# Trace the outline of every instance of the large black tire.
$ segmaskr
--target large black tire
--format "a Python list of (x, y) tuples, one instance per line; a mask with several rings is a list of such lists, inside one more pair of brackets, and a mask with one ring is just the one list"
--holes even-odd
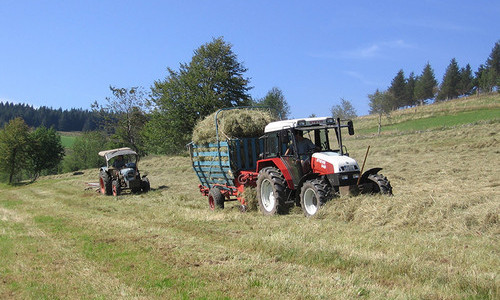
[(220, 209), (224, 209), (224, 197), (221, 192), (219, 188), (215, 187), (212, 187), (209, 191), (208, 198), (209, 202), (209, 206), (211, 210)]
[(119, 196), (121, 193), (121, 188), (120, 184), (118, 180), (113, 180), (112, 183), (112, 190), (113, 196)]
[(379, 193), (383, 194), (392, 195), (392, 187), (389, 181), (386, 177), (381, 174), (372, 174), (368, 176), (368, 181), (369, 179), (372, 183), (372, 193)]
[(314, 178), (316, 179), (306, 181), (302, 186), (301, 190), (300, 199), (300, 203), (303, 211), (305, 215), (309, 217), (315, 215), (323, 204), (329, 200), (331, 192), (330, 187), (326, 181), (321, 178)]
[(151, 189), (149, 180), (147, 177), (143, 177), (145, 178), (142, 178), (141, 183), (141, 188), (143, 192), (147, 192)]
[(100, 180), (99, 178), (100, 184), (100, 190), (101, 194), (106, 195), (111, 195), (112, 193), (112, 185), (110, 177), (108, 173), (103, 170), (101, 170), (100, 173)]
[(271, 215), (287, 213), (289, 208), (286, 204), (286, 182), (284, 177), (280, 171), (273, 167), (269, 167), (262, 169), (259, 173), (257, 183), (257, 198), (260, 211), (265, 215)]

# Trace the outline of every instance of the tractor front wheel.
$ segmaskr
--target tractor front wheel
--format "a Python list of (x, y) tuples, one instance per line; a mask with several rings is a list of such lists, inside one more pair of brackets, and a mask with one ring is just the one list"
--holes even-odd
[(286, 183), (285, 179), (279, 170), (273, 167), (268, 167), (260, 170), (257, 182), (257, 197), (260, 211), (265, 215), (283, 214), (287, 212), (287, 207), (285, 203), (286, 199), (286, 195), (285, 191), (286, 187)]
[(224, 197), (221, 192), (219, 188), (215, 187), (212, 187), (209, 191), (208, 198), (209, 202), (209, 206), (211, 210), (215, 210), (216, 208), (220, 209), (224, 209)]
[(112, 185), (112, 190), (113, 196), (119, 196), (121, 193), (121, 189), (120, 182), (117, 180), (113, 180)]
[(368, 180), (370, 180), (372, 184), (372, 192), (374, 193), (378, 193), (392, 195), (392, 187), (389, 181), (386, 177), (381, 174), (372, 174), (368, 176)]
[(301, 188), (300, 200), (302, 209), (306, 217), (312, 216), (316, 214), (321, 206), (328, 200), (329, 191), (329, 187), (327, 183), (319, 178), (315, 178), (317, 179), (306, 181)]

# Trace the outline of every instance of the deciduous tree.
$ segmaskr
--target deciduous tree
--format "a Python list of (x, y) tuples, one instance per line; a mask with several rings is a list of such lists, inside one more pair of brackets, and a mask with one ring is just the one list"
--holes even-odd
[(244, 75), (247, 70), (238, 60), (236, 55), (232, 50), (232, 45), (224, 41), (222, 37), (218, 37), (196, 49), (190, 63), (182, 63), (178, 72), (168, 68), (168, 76), (163, 80), (156, 81), (152, 89), (152, 116), (147, 125), (145, 132), (149, 149), (166, 153), (173, 153), (181, 151), (189, 140), (197, 120), (205, 117), (218, 109), (226, 107), (245, 106), (251, 104), (249, 81)]
[(395, 98), (390, 91), (385, 91), (381, 92), (377, 89), (374, 94), (369, 94), (368, 96), (370, 100), (369, 105), (370, 108), (369, 113), (378, 115), (378, 134), (382, 133), (381, 132), (382, 118), (383, 115), (389, 116), (393, 108), (393, 104), (395, 100)]
[(29, 160), (27, 169), (33, 182), (35, 180), (40, 176), (42, 171), (56, 168), (63, 159), (65, 152), (64, 148), (62, 145), (60, 135), (56, 132), (54, 128), (48, 129), (45, 126), (39, 127), (30, 134), (30, 141), (28, 149)]
[(343, 98), (341, 98), (341, 103), (333, 106), (331, 109), (331, 115), (335, 118), (348, 119), (352, 119), (357, 117), (357, 114), (355, 109), (350, 101)]
[(0, 132), (0, 170), (8, 174), (9, 184), (12, 184), (17, 179), (17, 175), (22, 174), (23, 169), (27, 166), (29, 157), (28, 153), (28, 149), (30, 141), (29, 127), (26, 124), (22, 118), (16, 118), (8, 122)]
[(115, 139), (117, 145), (130, 147), (140, 154), (144, 154), (144, 148), (142, 138), (142, 131), (147, 121), (145, 110), (145, 91), (140, 87), (120, 88), (109, 86), (113, 96), (105, 98), (107, 104), (99, 105), (96, 100), (92, 106), (94, 112), (99, 115), (101, 128), (103, 129)]
[(63, 165), (63, 169), (66, 173), (83, 169), (97, 168), (105, 164), (104, 159), (98, 155), (99, 151), (105, 150), (111, 147), (108, 142), (106, 135), (102, 132), (98, 131), (89, 131), (91, 132), (86, 132), (76, 138), (71, 151), (64, 160)]

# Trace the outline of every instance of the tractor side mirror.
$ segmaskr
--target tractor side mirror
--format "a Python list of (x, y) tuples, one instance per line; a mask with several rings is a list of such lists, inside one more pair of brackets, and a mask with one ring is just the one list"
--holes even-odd
[(348, 131), (349, 135), (354, 135), (354, 130), (353, 123), (350, 119), (347, 124), (348, 126)]

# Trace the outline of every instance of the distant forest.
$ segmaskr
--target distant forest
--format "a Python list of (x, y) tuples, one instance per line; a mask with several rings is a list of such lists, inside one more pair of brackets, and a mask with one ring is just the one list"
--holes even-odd
[(2, 127), (11, 120), (17, 117), (22, 117), (27, 125), (31, 127), (37, 128), (40, 126), (44, 126), (47, 128), (53, 128), (58, 131), (89, 131), (96, 130), (98, 126), (96, 113), (88, 110), (78, 109), (62, 110), (61, 108), (57, 109), (50, 108), (43, 106), (38, 108), (25, 104), (17, 104), (6, 102), (7, 103), (0, 102), (0, 128)]

